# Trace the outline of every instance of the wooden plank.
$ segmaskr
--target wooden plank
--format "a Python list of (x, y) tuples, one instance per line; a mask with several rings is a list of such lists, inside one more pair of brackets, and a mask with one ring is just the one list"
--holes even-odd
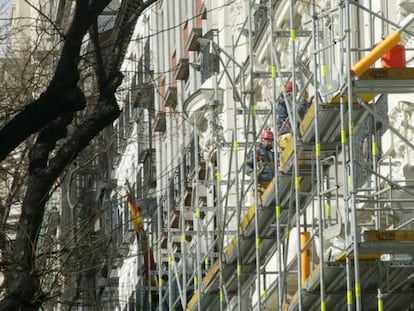
[(206, 289), (213, 279), (217, 273), (219, 269), (220, 265), (220, 263), (218, 259), (210, 269), (206, 275), (203, 279), (202, 283), (203, 287), (203, 289)]

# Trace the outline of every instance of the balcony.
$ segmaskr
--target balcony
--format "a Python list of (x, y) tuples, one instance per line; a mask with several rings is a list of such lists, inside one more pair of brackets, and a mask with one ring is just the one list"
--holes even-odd
[(132, 85), (132, 92), (131, 97), (134, 107), (137, 107), (149, 109), (149, 108), (153, 107), (154, 97), (154, 87), (153, 83), (140, 83), (137, 85)]
[(186, 45), (186, 49), (189, 51), (199, 51), (200, 47), (200, 46), (197, 40), (198, 39), (202, 37), (202, 28), (193, 28), (190, 34)]
[(162, 110), (157, 113), (155, 117), (154, 126), (154, 131), (157, 132), (165, 132), (166, 130), (166, 119), (165, 106), (164, 104)]
[(189, 75), (189, 62), (188, 58), (180, 58), (178, 63), (177, 66), (174, 77), (177, 80), (187, 80)]
[(171, 107), (169, 108), (175, 109), (177, 104), (177, 88), (172, 86), (170, 86), (169, 88), (168, 86), (165, 96), (164, 103), (166, 107)]
[[(184, 103), (184, 110), (188, 115), (190, 122), (196, 119), (198, 120), (198, 126), (200, 130), (206, 127), (205, 111), (207, 107), (215, 108), (219, 112), (223, 109), (222, 104), (224, 90), (215, 86), (214, 76), (203, 82), (203, 84), (199, 90), (189, 96)], [(217, 95), (215, 93), (217, 89)], [(217, 100), (214, 99), (216, 96)]]

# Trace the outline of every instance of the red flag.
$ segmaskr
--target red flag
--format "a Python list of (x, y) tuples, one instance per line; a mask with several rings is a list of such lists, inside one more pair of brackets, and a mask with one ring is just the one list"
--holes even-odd
[(131, 217), (132, 220), (134, 225), (134, 229), (137, 235), (144, 230), (143, 220), (141, 214), (140, 210), (137, 204), (129, 193), (127, 195), (127, 200), (128, 200)]

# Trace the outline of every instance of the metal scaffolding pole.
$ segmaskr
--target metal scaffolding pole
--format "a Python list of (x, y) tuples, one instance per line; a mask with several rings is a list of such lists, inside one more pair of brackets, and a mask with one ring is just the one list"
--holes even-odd
[(171, 246), (172, 244), (171, 227), (171, 195), (170, 191), (167, 191), (167, 252), (168, 260), (167, 258), (168, 276), (168, 301), (169, 311), (171, 311), (173, 307), (172, 290), (172, 279), (173, 281), (172, 274), (172, 263), (173, 259)]
[[(277, 282), (278, 298), (276, 308), (278, 309), (282, 307), (283, 303), (283, 278), (284, 268), (282, 268), (282, 245), (281, 238), (282, 240), (281, 223), (281, 209), (279, 189), (280, 180), (279, 167), (279, 148), (278, 144), (279, 138), (279, 131), (275, 131), (275, 138), (273, 144), (273, 149), (275, 153), (274, 158), (275, 183), (274, 185), (275, 199), (276, 233), (277, 269), (278, 273), (277, 278)], [(277, 92), (276, 81), (278, 69), (278, 62), (275, 54), (274, 29), (273, 6), (273, 0), (269, 0), (267, 5), (270, 27), (271, 72), (272, 84), (272, 116), (273, 124), (277, 125), (279, 121), (278, 114)]]
[[(380, 231), (381, 227), (381, 214), (380, 205), (378, 199), (380, 199), (381, 193), (380, 195), (379, 179), (378, 174), (374, 174), (373, 179), (374, 179), (373, 192), (373, 197), (376, 201), (374, 206), (375, 212), (374, 211), (375, 219), (375, 229)], [(374, 121), (373, 124), (373, 128), (374, 132), (372, 136), (372, 150), (371, 148), (373, 171), (379, 174), (379, 161), (378, 146), (377, 139), (381, 139), (377, 132), (376, 126), (377, 118), (373, 117)], [(378, 282), (377, 297), (377, 302), (378, 310), (382, 311), (383, 309), (382, 279), (382, 275), (381, 262), (379, 262), (378, 265), (379, 272), (381, 277), (379, 278), (380, 282)], [(371, 6), (371, 0), (370, 3)]]
[(298, 157), (298, 130), (296, 116), (296, 98), (297, 94), (296, 85), (296, 32), (294, 18), (294, 0), (290, 0), (290, 8), (289, 12), (290, 16), (290, 36), (291, 50), (292, 72), (291, 80), (293, 84), (292, 91), (291, 113), (289, 117), (291, 118), (291, 129), (294, 141), (294, 146), (293, 157), (294, 166), (293, 170), (294, 174), (295, 199), (296, 215), (297, 240), (296, 251), (297, 260), (298, 302), (299, 311), (302, 311), (302, 270), (301, 272), (302, 260), (301, 256), (302, 250), (300, 241), (301, 239), (301, 230), (300, 226), (301, 220), (300, 193), (300, 181)]
[(163, 288), (162, 269), (162, 256), (161, 252), (162, 230), (162, 213), (163, 213), (162, 209), (163, 205), (162, 204), (158, 204), (157, 215), (157, 254), (158, 276), (158, 310), (162, 310), (163, 293), (162, 288)]
[[(347, 146), (346, 127), (345, 104), (344, 97), (340, 96), (340, 119), (341, 125), (340, 136), (342, 155), (342, 166), (343, 172), (342, 171), (343, 180), (343, 201), (345, 213), (344, 225), (345, 239), (345, 248), (347, 249), (350, 244), (350, 233), (351, 235), (349, 224), (349, 208), (347, 195), (348, 191), (348, 183), (346, 166), (347, 160)], [(353, 278), (352, 273), (351, 260), (349, 255), (347, 252), (346, 259), (346, 275), (347, 291), (346, 298), (348, 311), (353, 311), (353, 289), (352, 280)], [(339, 24), (340, 38), (344, 38), (346, 34), (350, 32), (349, 26), (346, 25), (346, 21), (344, 9), (341, 7), (339, 11)], [(346, 66), (345, 61), (346, 59), (341, 51), (339, 54), (339, 66), (340, 70), (339, 81), (339, 85), (343, 85), (345, 81), (345, 70)], [(339, 45), (342, 52), (345, 49), (343, 40), (340, 40)]]
[[(353, 240), (354, 275), (356, 311), (362, 311), (361, 287), (359, 257), (359, 249), (358, 245), (359, 235), (357, 224), (356, 197), (355, 171), (354, 144), (353, 103), (353, 95), (351, 70), (347, 70), (347, 93), (348, 121), (349, 141), (348, 139), (349, 153), (349, 189), (350, 193), (348, 194), (351, 213), (351, 232)], [(346, 68), (351, 69), (351, 34), (349, 31), (346, 40)], [(345, 1), (346, 24), (349, 30), (351, 23), (350, 0)]]
[[(238, 153), (239, 149), (238, 144), (238, 136), (237, 107), (237, 103), (235, 99), (233, 99), (234, 118), (233, 120), (234, 124), (233, 137), (233, 150), (235, 158), (234, 166), (235, 180), (236, 206), (236, 224), (237, 228), (236, 233), (236, 241), (237, 263), (236, 267), (237, 279), (237, 310), (240, 311), (242, 310), (241, 276), (242, 272), (242, 266), (240, 248), (241, 224), (241, 209), (243, 201), (240, 195), (239, 176), (239, 158)], [(244, 87), (244, 81), (243, 77), (244, 73), (241, 67), (240, 69), (240, 81), (241, 87)], [(235, 52), (234, 43), (234, 38), (232, 38), (232, 59), (235, 60), (234, 50)], [(235, 67), (233, 64), (232, 76), (233, 80), (235, 77)], [(239, 99), (242, 105), (243, 105), (241, 96)]]
[(201, 236), (200, 231), (201, 223), (200, 221), (201, 215), (199, 189), (199, 156), (198, 143), (199, 145), (198, 138), (198, 129), (197, 118), (194, 118), (194, 148), (195, 158), (194, 156), (195, 162), (194, 166), (195, 174), (195, 197), (194, 201), (195, 205), (196, 226), (196, 235), (197, 239), (196, 252), (196, 256), (197, 266), (196, 264), (197, 274), (196, 279), (194, 283), (198, 293), (197, 307), (199, 311), (201, 310), (202, 288), (202, 273), (201, 250)]
[[(322, 201), (322, 183), (321, 150), (321, 145), (319, 129), (319, 98), (317, 95), (315, 99), (314, 109), (315, 149), (317, 189), (318, 222), (319, 239), (320, 259), (319, 277), (320, 279), (320, 306), (322, 311), (326, 311), (325, 290), (324, 263), (324, 250), (323, 246), (324, 238), (324, 225)], [(318, 51), (318, 39), (319, 25), (315, 19), (313, 22), (312, 34), (313, 38), (313, 45), (314, 51)], [(314, 86), (318, 86), (318, 81), (319, 75), (318, 70), (319, 70), (317, 54), (313, 52), (313, 57), (315, 72), (313, 76), (314, 80)], [(315, 0), (312, 4), (313, 15), (316, 19), (317, 14)]]
[[(260, 253), (260, 246), (259, 217), (260, 210), (259, 207), (259, 202), (258, 185), (257, 178), (258, 174), (257, 169), (257, 165), (254, 165), (254, 193), (255, 215), (254, 219), (255, 229), (255, 253), (256, 275), (256, 289), (257, 307), (257, 311), (261, 311), (261, 291), (260, 270), (261, 266)], [(254, 72), (253, 49), (252, 26), (252, 6), (254, 5), (254, 1), (249, 0), (248, 5), (249, 44), (250, 78), (250, 99), (249, 106), (251, 110), (252, 124), (252, 133), (254, 144), (256, 141), (256, 134), (257, 136), (256, 127), (256, 110), (254, 94)], [(254, 146), (253, 155), (253, 163), (257, 164), (257, 157), (256, 146)]]
[(187, 237), (185, 223), (185, 200), (184, 202), (185, 189), (184, 160), (182, 156), (179, 160), (180, 170), (180, 187), (181, 191), (180, 200), (180, 209), (181, 231), (181, 247), (182, 259), (181, 263), (182, 267), (182, 288), (183, 286), (182, 296), (183, 306), (187, 306), (187, 289), (186, 291), (187, 285), (187, 266), (186, 268), (187, 262), (187, 249), (186, 251), (187, 243)]
[(215, 181), (217, 197), (216, 198), (216, 210), (217, 228), (218, 236), (216, 240), (219, 256), (218, 255), (219, 265), (219, 284), (220, 306), (220, 311), (224, 310), (224, 291), (225, 283), (223, 279), (222, 271), (223, 259), (223, 238), (225, 227), (223, 219), (223, 210), (221, 200), (221, 182), (222, 178), (221, 171), (221, 149), (220, 142), (218, 138), (217, 127), (216, 113), (217, 113), (216, 109), (218, 104), (218, 87), (217, 72), (214, 75), (214, 95), (213, 104), (211, 108), (213, 115), (212, 117), (213, 121), (213, 132), (215, 136), (216, 140), (216, 162)]

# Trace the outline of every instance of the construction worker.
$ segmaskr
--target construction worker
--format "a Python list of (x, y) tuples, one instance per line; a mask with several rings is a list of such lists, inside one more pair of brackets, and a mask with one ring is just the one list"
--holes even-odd
[[(284, 148), (286, 140), (290, 137), (291, 129), (291, 123), (289, 117), (287, 106), (287, 102), (283, 93), (280, 93), (278, 101), (278, 125), (277, 123), (279, 134), (279, 147)], [(300, 119), (299, 122), (303, 119), (308, 109), (309, 103), (304, 97), (303, 99), (296, 101), (296, 111), (297, 115)], [(293, 83), (294, 82), (290, 81), (285, 85), (285, 93), (289, 103), (293, 102), (292, 101)], [(296, 84), (296, 92), (300, 91)]]
[[(270, 130), (264, 130), (261, 135), (261, 143), (259, 147), (256, 152), (257, 168), (258, 182), (261, 192), (265, 189), (272, 180), (275, 174), (274, 161), (273, 143), (274, 139), (274, 133)], [(254, 171), (253, 152), (252, 154), (251, 152), (247, 161), (245, 170), (247, 175), (252, 176)]]

